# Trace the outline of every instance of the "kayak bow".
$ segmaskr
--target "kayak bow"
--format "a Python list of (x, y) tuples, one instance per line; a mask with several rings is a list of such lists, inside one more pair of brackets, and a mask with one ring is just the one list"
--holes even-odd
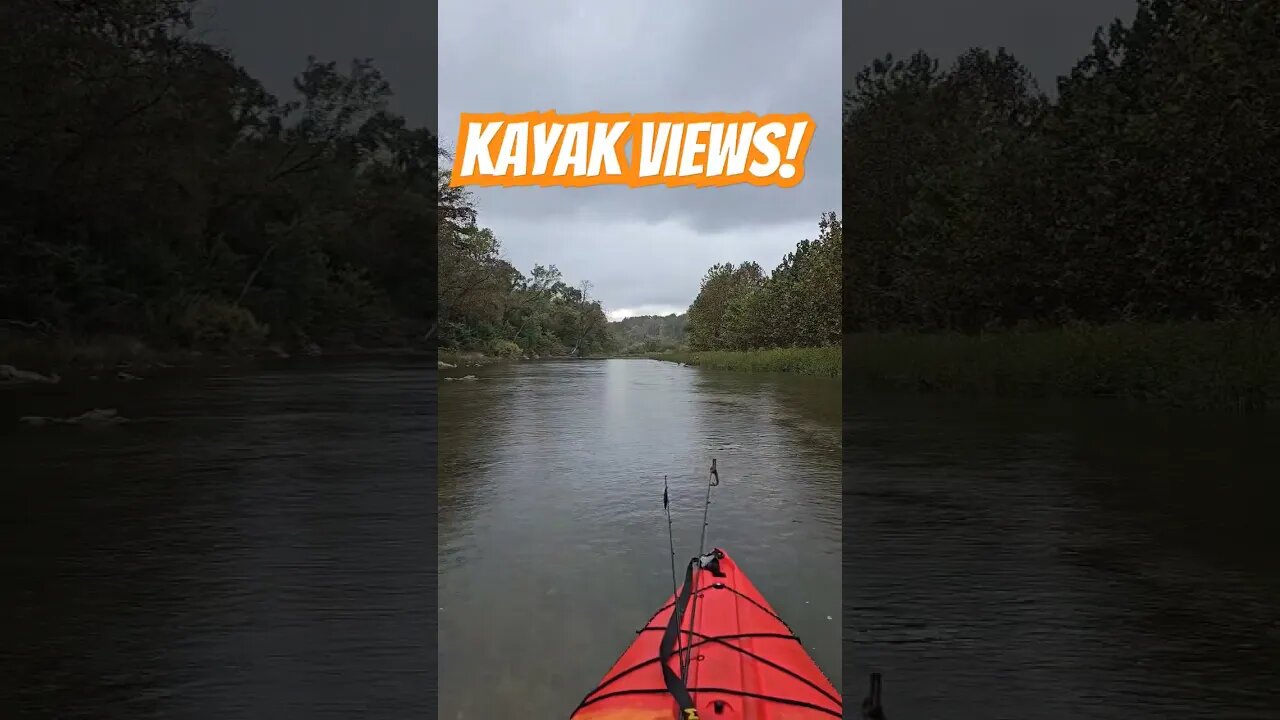
[(682, 585), (638, 633), (637, 638), (575, 710), (569, 720), (828, 720), (842, 717), (842, 699), (797, 638), (731, 558), (721, 549), (690, 560)]

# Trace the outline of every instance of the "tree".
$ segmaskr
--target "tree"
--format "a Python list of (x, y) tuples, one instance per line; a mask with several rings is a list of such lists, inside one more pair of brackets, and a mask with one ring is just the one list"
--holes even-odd
[(980, 331), (986, 328), (1132, 320), (1167, 321), (1237, 317), (1275, 311), (1280, 300), (1280, 246), (1272, 242), (1280, 195), (1280, 126), (1271, 120), (1280, 112), (1280, 38), (1275, 31), (1275, 4), (1260, 0), (1142, 0), (1131, 24), (1118, 21), (1095, 35), (1092, 49), (1060, 83), (1057, 101), (1051, 102), (1036, 89), (1025, 69), (1006, 51), (970, 50), (944, 72), (923, 53), (903, 62), (885, 58), (864, 69), (846, 100), (844, 177), (851, 232), (844, 253), (847, 328), (854, 331), (895, 329)]
[(757, 264), (748, 262), (736, 267), (731, 264), (718, 264), (708, 270), (699, 293), (689, 310), (688, 339), (691, 350), (745, 350), (780, 347), (825, 347), (841, 341), (842, 224), (834, 212), (820, 218), (818, 239), (800, 241), (768, 277)]
[(10, 201), (0, 213), (0, 305), (16, 324), (40, 326), (65, 335), (127, 334), (158, 344), (234, 344), (264, 340), (399, 344), (426, 332), (434, 320), (435, 230), (448, 221), (436, 215), (438, 142), (428, 130), (410, 127), (386, 108), (392, 90), (369, 61), (355, 60), (347, 69), (310, 59), (295, 83), (293, 97), (277, 100), (223, 51), (190, 38), (190, 3), (180, 0), (106, 0), (102, 2), (15, 0), (0, 7), (0, 101), (7, 115), (0, 127), (0, 188)]
[(690, 348), (694, 350), (714, 349), (722, 346), (726, 311), (733, 302), (741, 296), (757, 288), (763, 281), (764, 275), (759, 265), (753, 262), (745, 262), (736, 267), (731, 263), (718, 264), (709, 269), (703, 278), (700, 291), (688, 311), (689, 324), (687, 329)]

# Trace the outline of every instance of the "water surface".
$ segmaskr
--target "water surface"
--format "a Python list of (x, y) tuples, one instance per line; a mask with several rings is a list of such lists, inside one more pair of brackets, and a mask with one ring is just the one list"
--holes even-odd
[[(0, 393), (6, 412), (1, 420), (0, 565), (0, 718), (419, 718), (436, 700), (426, 679), (435, 665), (430, 569), (436, 546), (427, 521), (433, 510), (429, 478), (436, 455), (429, 426), (435, 403), (435, 372), (422, 362), (322, 362), (213, 377), (176, 376), (130, 383), (67, 384)], [(75, 415), (96, 407), (113, 407), (134, 422), (115, 427), (19, 427), (11, 421), (21, 415)]]
[(502, 718), (565, 718), (604, 674), (673, 589), (666, 517), (662, 509), (663, 475), (669, 476), (678, 561), (684, 562), (698, 550), (710, 458), (717, 458), (722, 484), (713, 490), (706, 547), (719, 546), (730, 552), (777, 611), (790, 624), (837, 687), (840, 682), (840, 385), (834, 380), (708, 371), (649, 360), (621, 360), (523, 363), (464, 370), (481, 376), (477, 382), (442, 382), (440, 406), (440, 717), (452, 720)]
[(848, 526), (843, 555), (853, 582), (845, 592), (856, 611), (852, 627), (845, 628), (845, 649), (859, 679), (873, 669), (885, 673), (886, 710), (893, 718), (1117, 718), (1280, 718), (1280, 535), (1276, 521), (1280, 467), (1274, 452), (1280, 418), (1133, 408), (1115, 402), (1006, 402), (860, 394), (847, 410), (844, 431)]

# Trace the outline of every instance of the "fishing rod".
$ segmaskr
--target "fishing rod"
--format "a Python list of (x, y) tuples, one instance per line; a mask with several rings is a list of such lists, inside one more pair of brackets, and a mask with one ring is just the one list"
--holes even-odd
[[(712, 488), (719, 485), (719, 481), (716, 458), (713, 458), (710, 466), (699, 549), (697, 570), (702, 571), (701, 560), (705, 554), (705, 542), (708, 524), (709, 509), (711, 501)], [(696, 612), (699, 594), (695, 592), (692, 598), (692, 604), (689, 614), (690, 621), (689, 636), (689, 642), (682, 651), (681, 660), (681, 681), (687, 680), (688, 674), (688, 669), (692, 659), (692, 639), (693, 629), (692, 625), (697, 616)], [(696, 581), (696, 574), (691, 579)]]
[(671, 514), (669, 504), (668, 481), (667, 477), (664, 473), (664, 484), (663, 505), (668, 519), (669, 541), (672, 580), (673, 588), (673, 599), (678, 591), (675, 566), (675, 555)]
[(705, 544), (706, 532), (708, 524), (708, 516), (711, 497), (711, 488), (718, 485), (719, 481), (716, 463), (716, 459), (713, 457), (710, 467), (703, 521), (700, 541), (699, 558), (705, 553)]

